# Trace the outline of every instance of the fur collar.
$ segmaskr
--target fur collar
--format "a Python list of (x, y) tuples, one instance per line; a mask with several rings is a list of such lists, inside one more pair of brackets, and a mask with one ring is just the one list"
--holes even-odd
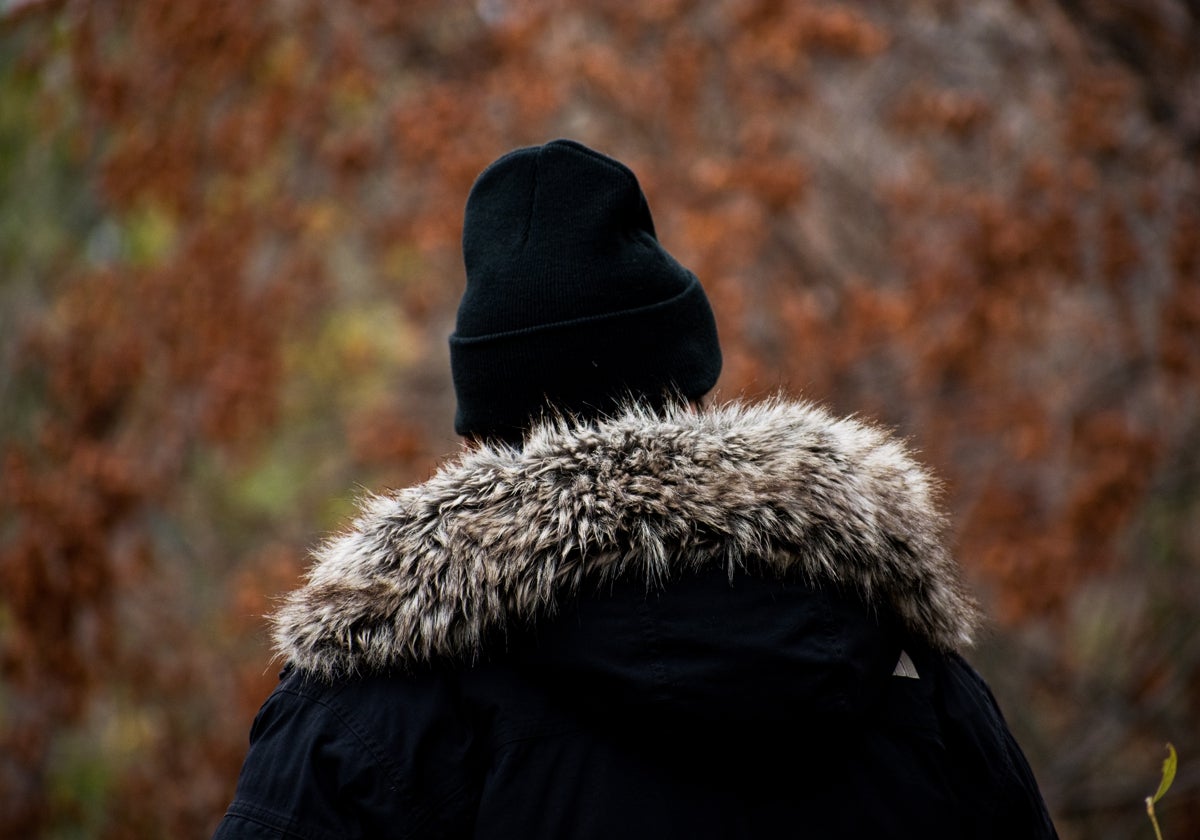
[(368, 497), (351, 529), (320, 547), (304, 586), (290, 595), (273, 618), (276, 651), (302, 670), (323, 675), (419, 664), (443, 657), (473, 659), (495, 632), (551, 613), (587, 581), (636, 575), (657, 586), (679, 571), (714, 564), (751, 573), (786, 573), (859, 591), (869, 603), (893, 610), (916, 635), (945, 650), (969, 644), (977, 612), (942, 541), (944, 522), (933, 501), (934, 482), (895, 439), (864, 423), (833, 417), (811, 405), (775, 400), (753, 406), (734, 404), (694, 413), (680, 408), (662, 419), (637, 408), (597, 425), (546, 424), (533, 433), (522, 451), (490, 446), (462, 454), (423, 484), (388, 495)]

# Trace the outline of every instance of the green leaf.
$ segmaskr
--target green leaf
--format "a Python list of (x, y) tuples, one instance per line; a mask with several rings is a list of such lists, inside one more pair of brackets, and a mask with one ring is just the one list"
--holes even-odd
[(1177, 754), (1175, 749), (1172, 744), (1168, 743), (1167, 745), (1168, 753), (1168, 757), (1163, 761), (1162, 777), (1157, 791), (1151, 801), (1156, 804), (1165, 794), (1171, 786), (1175, 777), (1177, 768)]

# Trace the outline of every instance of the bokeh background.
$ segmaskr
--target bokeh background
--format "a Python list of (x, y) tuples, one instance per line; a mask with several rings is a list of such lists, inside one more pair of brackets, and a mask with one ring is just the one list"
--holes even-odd
[(307, 550), (346, 520), (358, 492), (419, 481), (456, 448), (446, 342), (464, 280), (458, 248), (463, 201), (477, 171), (507, 149), (569, 135), (628, 162), (642, 178), (664, 244), (708, 286), (727, 353), (718, 396), (756, 398), (781, 390), (895, 427), (943, 477), (957, 554), (991, 613), (989, 631), (973, 655), (1024, 744), (1064, 838), (1152, 838), (1142, 799), (1156, 789), (1167, 740), (1180, 750), (1180, 775), (1158, 809), (1166, 838), (1200, 837), (1200, 4), (1193, 0), (637, 0), (475, 0), (3, 0), (0, 4), (0, 837), (205, 838), (229, 801), (253, 715), (275, 680), (262, 617), (303, 572)]

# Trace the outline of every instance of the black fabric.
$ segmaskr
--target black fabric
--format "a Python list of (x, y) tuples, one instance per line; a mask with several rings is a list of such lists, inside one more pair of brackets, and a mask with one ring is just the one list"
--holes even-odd
[(343, 838), (469, 837), (471, 819), (478, 796), (479, 769), (475, 762), (476, 738), (453, 677), (428, 674), (419, 679), (378, 677), (348, 680), (333, 685), (307, 679), (290, 668), (258, 714), (251, 731), (251, 745), (233, 802), (215, 836), (219, 838), (304, 838), (308, 840), (335, 840)]
[(515, 150), (496, 161), (479, 176), (468, 198), (464, 221), (463, 248), (467, 280), (450, 346), (453, 378), (457, 397), (456, 429), (460, 434), (514, 441), (547, 408), (588, 417), (604, 416), (630, 397), (654, 404), (670, 393), (694, 400), (711, 389), (720, 373), (721, 356), (714, 317), (700, 282), (659, 244), (647, 202), (633, 173), (622, 164), (570, 140), (558, 140), (541, 146)]
[[(220, 840), (240, 838), (655, 838), (819, 837), (1047, 838), (1055, 835), (1031, 773), (984, 682), (961, 659), (905, 641), (889, 618), (864, 607), (853, 597), (796, 583), (714, 571), (667, 582), (661, 590), (632, 581), (597, 588), (535, 631), (510, 628), (503, 655), (471, 665), (447, 664), (421, 673), (362, 676), (326, 685), (289, 671), (258, 716), (234, 803), (215, 835)], [(901, 643), (914, 660), (921, 679), (892, 676)]]

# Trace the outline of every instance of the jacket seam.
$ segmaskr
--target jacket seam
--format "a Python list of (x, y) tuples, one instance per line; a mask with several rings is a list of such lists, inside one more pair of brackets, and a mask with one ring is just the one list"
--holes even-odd
[[(822, 617), (825, 629), (824, 634), (825, 640), (832, 650), (836, 651), (836, 661), (843, 662), (847, 660), (846, 642), (843, 636), (839, 633), (832, 605), (828, 597), (817, 597), (817, 601)], [(848, 716), (851, 706), (849, 699), (844, 690), (840, 690), (834, 699), (833, 708), (844, 716)]]
[(332, 701), (319, 698), (292, 688), (280, 687), (279, 691), (316, 705), (333, 715), (334, 719), (360, 742), (373, 761), (385, 774), (390, 784), (396, 791), (400, 799), (405, 802), (410, 812), (423, 820), (434, 806), (422, 806), (413, 799), (398, 768), (385, 756), (384, 752), (372, 737), (356, 724), (341, 706)]
[(654, 676), (653, 683), (655, 687), (655, 699), (661, 701), (669, 697), (671, 682), (662, 661), (662, 653), (661, 636), (657, 622), (651, 613), (650, 594), (645, 594), (640, 597), (636, 595), (636, 609), (642, 621), (646, 650), (649, 656), (649, 666)]
[(339, 840), (341, 834), (299, 825), (293, 817), (283, 815), (269, 808), (247, 802), (243, 799), (235, 799), (226, 812), (225, 817), (243, 820), (262, 826), (279, 833), (285, 837), (304, 838), (304, 840)]

